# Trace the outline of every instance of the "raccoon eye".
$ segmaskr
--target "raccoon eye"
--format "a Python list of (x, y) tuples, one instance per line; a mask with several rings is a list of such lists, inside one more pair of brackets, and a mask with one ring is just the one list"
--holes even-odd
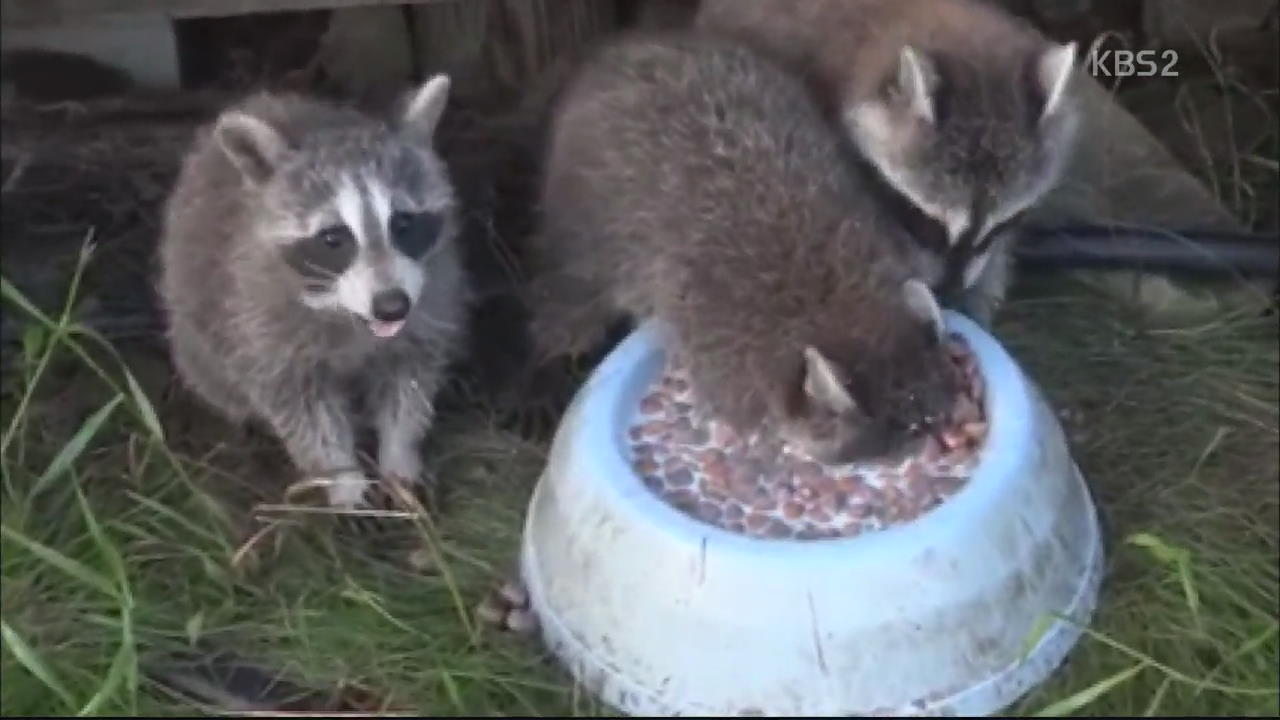
[(321, 230), (316, 234), (316, 238), (327, 247), (333, 249), (341, 248), (354, 239), (349, 228), (343, 225), (338, 225)]
[(399, 211), (392, 214), (388, 222), (388, 230), (392, 243), (404, 253), (415, 258), (423, 255), (437, 242), (443, 222), (441, 215), (430, 212), (407, 212)]

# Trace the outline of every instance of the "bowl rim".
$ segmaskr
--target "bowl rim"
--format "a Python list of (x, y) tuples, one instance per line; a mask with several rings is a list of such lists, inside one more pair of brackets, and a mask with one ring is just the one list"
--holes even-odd
[(625, 427), (620, 428), (616, 418), (634, 416), (634, 408), (622, 407), (637, 374), (653, 362), (653, 355), (663, 353), (664, 326), (652, 318), (641, 323), (599, 364), (574, 400), (578, 422), (573, 423), (575, 453), (588, 452), (594, 488), (629, 524), (656, 526), (669, 539), (692, 544), (715, 541), (717, 552), (757, 556), (804, 557), (808, 562), (825, 553), (839, 553), (843, 562), (894, 553), (939, 546), (981, 521), (1004, 494), (1007, 484), (1018, 481), (1017, 471), (1024, 453), (1036, 446), (1032, 436), (1036, 406), (1033, 388), (1013, 359), (996, 338), (959, 312), (943, 309), (947, 330), (961, 335), (971, 349), (984, 382), (988, 433), (967, 483), (949, 499), (908, 522), (846, 538), (799, 539), (795, 538), (759, 538), (721, 528), (682, 512), (655, 495), (636, 474), (626, 452)]

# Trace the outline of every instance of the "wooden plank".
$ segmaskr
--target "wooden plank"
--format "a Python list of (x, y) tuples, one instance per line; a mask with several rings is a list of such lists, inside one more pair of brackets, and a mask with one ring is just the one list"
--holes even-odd
[(51, 25), (105, 15), (125, 15), (139, 13), (157, 13), (172, 18), (221, 17), (271, 12), (318, 10), (367, 6), (377, 6), (439, 2), (454, 2), (459, 0), (0, 0), (0, 24), (11, 27)]

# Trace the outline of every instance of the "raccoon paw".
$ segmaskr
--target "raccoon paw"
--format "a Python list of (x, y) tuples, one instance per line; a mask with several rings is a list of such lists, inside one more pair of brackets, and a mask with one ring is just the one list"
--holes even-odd
[(365, 494), (370, 483), (362, 472), (349, 471), (338, 474), (328, 481), (328, 496), (330, 505), (336, 508), (353, 509), (363, 504), (365, 500)]
[(489, 592), (476, 608), (476, 616), (483, 623), (502, 631), (507, 631), (520, 635), (530, 635), (537, 629), (538, 620), (530, 606), (529, 595), (523, 583), (517, 579), (509, 579)]

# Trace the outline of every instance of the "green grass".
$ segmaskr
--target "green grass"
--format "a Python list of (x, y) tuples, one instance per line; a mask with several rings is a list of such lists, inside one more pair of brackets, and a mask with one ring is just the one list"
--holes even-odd
[[(514, 560), (524, 509), (546, 449), (494, 427), (483, 407), (445, 416), (425, 450), (432, 468), (452, 493), (441, 517), (387, 520), (396, 527), (390, 538), (354, 540), (330, 516), (253, 512), (251, 498), (272, 498), (288, 480), (265, 448), (238, 446), (234, 434), (206, 442), (184, 428), (212, 422), (183, 415), (178, 403), (157, 403), (116, 353), (76, 325), (70, 303), (66, 313), (33, 323), (16, 368), (4, 377), (2, 599), (0, 704), (5, 715), (191, 713), (150, 681), (146, 670), (167, 651), (202, 643), (226, 647), (320, 689), (349, 683), (375, 691), (391, 708), (445, 715), (604, 713), (533, 646), (475, 628), (468, 611)], [(1152, 329), (1086, 290), (1068, 286), (1015, 301), (997, 329), (1011, 350), (1056, 405), (1072, 413), (1066, 424), (1107, 526), (1107, 569), (1097, 616), (1062, 670), (1013, 709), (1027, 714), (1280, 715), (1276, 686), (1280, 669), (1277, 501), (1277, 340), (1275, 318), (1226, 317), (1195, 327)], [(50, 397), (70, 383), (87, 409), (70, 424), (54, 422)], [(6, 311), (34, 313), (6, 283)], [(434, 559), (421, 571), (405, 560), (414, 551)]]

